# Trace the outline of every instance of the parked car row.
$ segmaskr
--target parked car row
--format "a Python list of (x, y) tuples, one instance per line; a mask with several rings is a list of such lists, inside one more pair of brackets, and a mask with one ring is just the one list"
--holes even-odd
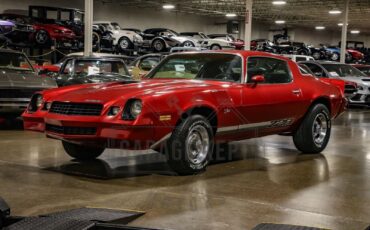
[[(254, 50), (267, 52), (279, 54), (287, 54), (306, 55), (312, 56), (316, 60), (322, 60), (339, 61), (341, 54), (340, 48), (336, 46), (330, 46), (322, 45), (318, 48), (312, 47), (314, 46), (309, 46), (302, 42), (296, 42), (286, 41), (276, 44), (271, 41), (267, 39), (259, 39), (251, 41), (251, 49)], [(362, 53), (363, 49), (361, 50), (348, 47), (346, 50), (346, 63), (359, 62), (366, 62), (366, 58), (364, 53)]]

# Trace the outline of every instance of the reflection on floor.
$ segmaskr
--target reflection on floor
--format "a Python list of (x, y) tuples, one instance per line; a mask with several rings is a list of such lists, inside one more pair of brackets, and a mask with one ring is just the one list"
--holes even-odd
[(0, 196), (4, 197), (13, 208), (13, 215), (33, 215), (86, 206), (138, 210), (146, 211), (145, 215), (130, 224), (136, 226), (177, 229), (249, 229), (261, 222), (266, 222), (312, 226), (333, 229), (364, 229), (370, 222), (370, 152), (370, 110), (352, 110), (342, 116), (334, 123), (332, 137), (328, 148), (321, 155), (300, 155), (289, 137), (274, 136), (238, 142), (231, 145), (232, 158), (213, 162), (205, 173), (193, 176), (176, 177), (166, 164), (164, 155), (149, 151), (145, 152), (108, 150), (96, 161), (81, 163), (72, 160), (65, 154), (59, 141), (47, 139), (41, 134), (21, 131), (21, 122), (0, 126)]

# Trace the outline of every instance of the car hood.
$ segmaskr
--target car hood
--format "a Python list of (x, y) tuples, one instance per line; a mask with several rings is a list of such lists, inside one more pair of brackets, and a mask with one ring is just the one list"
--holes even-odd
[(370, 79), (366, 77), (344, 77), (341, 79), (348, 81), (354, 82), (359, 85), (361, 85), (370, 86)]
[(0, 70), (0, 87), (5, 88), (13, 87), (16, 88), (22, 87), (27, 88), (51, 88), (56, 87), (56, 85), (55, 81), (49, 78), (45, 77), (40, 77), (33, 73), (22, 72), (10, 70)]
[(53, 101), (71, 101), (76, 102), (99, 101), (100, 103), (104, 103), (123, 100), (124, 101), (130, 98), (139, 98), (147, 96), (153, 97), (154, 96), (160, 96), (166, 94), (170, 94), (176, 91), (177, 93), (193, 91), (198, 92), (202, 90), (212, 90), (221, 89), (223, 85), (232, 83), (222, 83), (215, 81), (184, 80), (145, 80), (137, 83), (133, 83), (125, 81), (113, 83), (101, 84), (96, 84), (86, 85), (72, 90), (60, 89), (61, 90), (65, 90), (65, 93), (61, 93), (57, 92), (53, 98)]

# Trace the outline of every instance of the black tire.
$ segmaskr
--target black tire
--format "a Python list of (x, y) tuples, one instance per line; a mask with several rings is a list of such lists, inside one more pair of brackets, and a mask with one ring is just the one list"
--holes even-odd
[(93, 43), (93, 48), (94, 52), (100, 52), (101, 44), (101, 35), (100, 37), (99, 33), (95, 32), (92, 33)]
[(64, 141), (62, 141), (62, 142), (64, 149), (68, 155), (80, 161), (86, 161), (93, 160), (100, 156), (104, 151), (106, 149), (97, 147), (92, 147), (80, 145), (75, 144)]
[(353, 60), (353, 56), (351, 54), (347, 54), (346, 57), (346, 61), (345, 59), (346, 63), (351, 63)]
[(166, 45), (164, 41), (160, 39), (157, 39), (152, 42), (152, 47), (155, 52), (162, 52), (166, 50)]
[(117, 45), (120, 51), (126, 51), (128, 49), (132, 49), (134, 45), (129, 38), (125, 37), (121, 37), (118, 42)]
[(46, 45), (50, 44), (50, 36), (47, 31), (43, 30), (40, 30), (35, 33), (35, 40), (36, 44), (41, 45)]
[(300, 52), (299, 50), (299, 55), (303, 55), (307, 56), (308, 54), (309, 53), (305, 50), (301, 50)]
[(220, 50), (223, 48), (221, 46), (217, 44), (213, 44), (210, 48), (210, 50)]
[[(214, 140), (214, 136), (212, 128), (208, 120), (202, 116), (198, 115), (192, 115), (187, 118), (180, 123), (175, 129), (166, 145), (165, 153), (167, 158), (168, 163), (171, 168), (180, 175), (184, 175), (195, 174), (204, 171), (209, 162), (213, 152)], [(199, 148), (198, 142), (194, 141), (190, 142), (196, 138), (191, 138), (195, 135), (201, 136), (201, 133), (208, 135), (208, 142), (199, 144), (205, 149), (203, 149), (205, 154), (201, 154), (193, 155), (189, 152), (192, 148)], [(206, 138), (202, 138), (202, 142), (206, 140)], [(194, 156), (193, 160), (190, 155)]]
[[(301, 151), (302, 153), (315, 154), (319, 153), (325, 149), (327, 145), (330, 138), (331, 130), (331, 122), (329, 109), (325, 105), (321, 104), (314, 104), (304, 118), (297, 131), (294, 133), (293, 138), (294, 143), (297, 149)], [(319, 130), (317, 124), (321, 122), (318, 121), (322, 121), (321, 124), (326, 127), (326, 130)], [(321, 133), (326, 133), (322, 138)], [(316, 132), (320, 132), (319, 137)]]

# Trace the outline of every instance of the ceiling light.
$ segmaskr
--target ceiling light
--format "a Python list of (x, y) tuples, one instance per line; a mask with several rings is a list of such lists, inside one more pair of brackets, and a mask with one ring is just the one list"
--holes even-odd
[(238, 16), (234, 13), (229, 13), (224, 16), (228, 17), (234, 17)]
[(315, 29), (318, 30), (324, 30), (326, 28), (323, 26), (316, 26)]
[(170, 4), (165, 4), (164, 6), (163, 4), (163, 9), (173, 9), (176, 7), (174, 5)]
[(340, 14), (343, 12), (339, 10), (330, 10), (329, 13), (330, 14), (337, 15), (335, 14)]
[(351, 32), (350, 30), (351, 34), (359, 34), (361, 32), (358, 30), (351, 30)]
[(276, 20), (275, 23), (278, 24), (285, 24), (285, 21), (283, 20)]
[(273, 1), (272, 4), (275, 5), (285, 5), (286, 3), (286, 1)]

